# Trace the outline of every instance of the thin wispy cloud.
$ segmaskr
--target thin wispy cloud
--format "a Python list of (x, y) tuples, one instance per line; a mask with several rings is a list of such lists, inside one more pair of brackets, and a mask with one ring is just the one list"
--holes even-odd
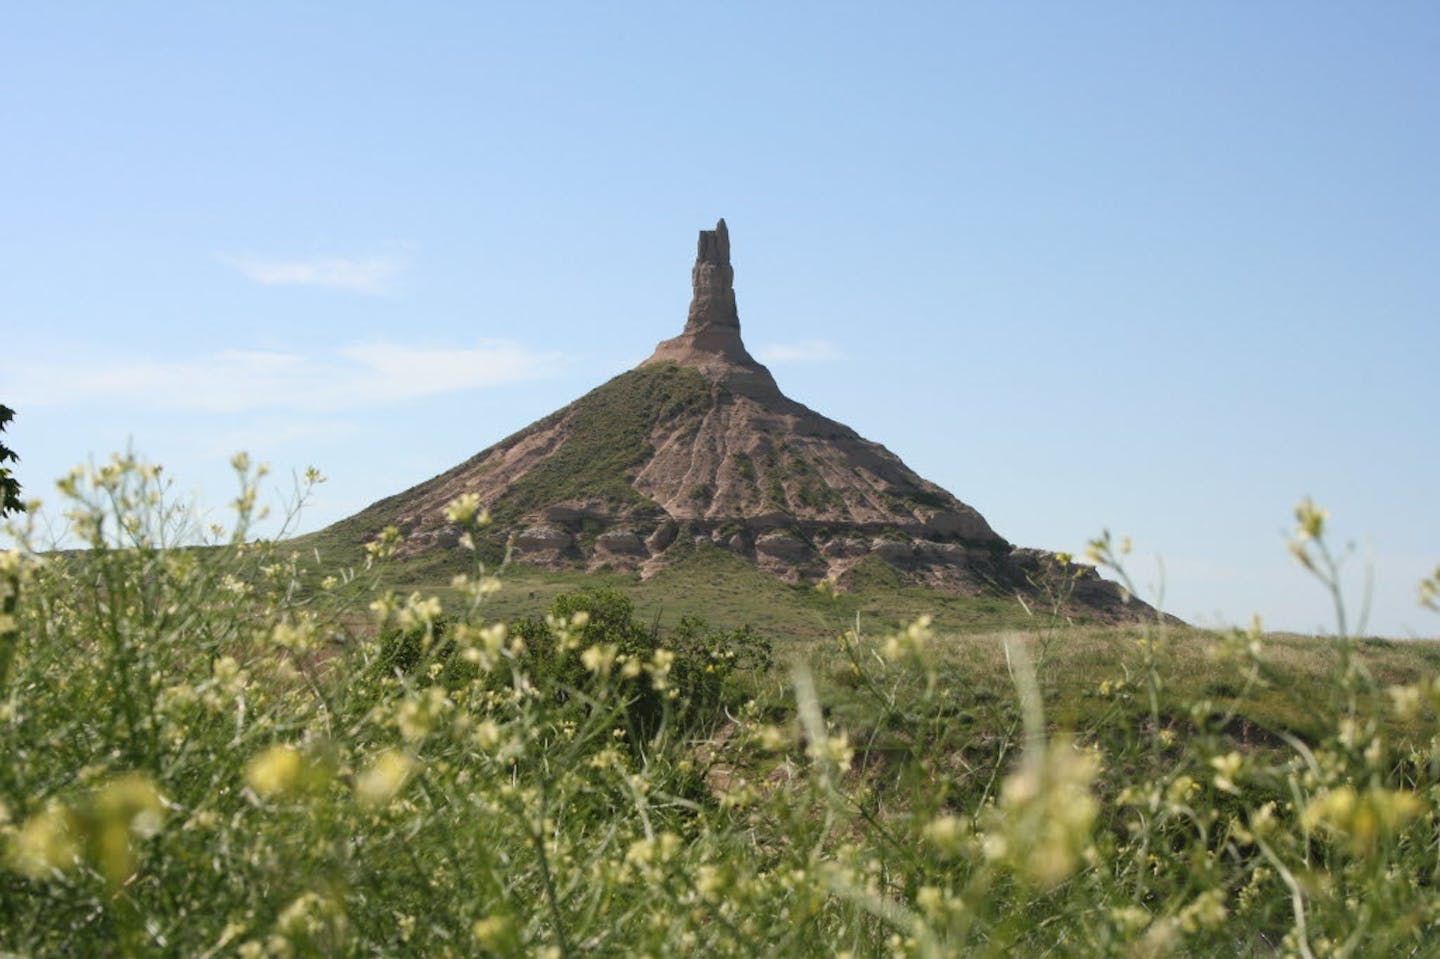
[(364, 418), (331, 413), (298, 414), (291, 411), (262, 411), (243, 417), (243, 424), (229, 429), (216, 430), (209, 426), (193, 428), (204, 433), (192, 442), (193, 447), (220, 462), (240, 449), (268, 457), (276, 450), (291, 450), (304, 453), (324, 444), (344, 443), (362, 431)]
[(150, 407), (222, 412), (261, 410), (334, 411), (376, 406), (408, 399), (494, 387), (555, 376), (566, 366), (563, 354), (537, 351), (510, 341), (489, 341), (467, 348), (421, 348), (385, 342), (357, 343), (326, 354), (230, 350), (182, 359), (135, 357), (77, 358), (67, 363), (29, 363), (8, 372), (8, 393), (28, 405), (70, 405), (100, 401)]
[(254, 282), (268, 286), (301, 286), (333, 289), (369, 295), (379, 295), (390, 291), (395, 281), (407, 266), (407, 260), (398, 256), (347, 257), (342, 256), (284, 259), (244, 255), (221, 255), (220, 260)]
[(829, 362), (840, 359), (842, 355), (834, 344), (826, 340), (808, 340), (789, 343), (775, 343), (764, 345), (756, 351), (757, 359), (766, 364), (811, 363)]

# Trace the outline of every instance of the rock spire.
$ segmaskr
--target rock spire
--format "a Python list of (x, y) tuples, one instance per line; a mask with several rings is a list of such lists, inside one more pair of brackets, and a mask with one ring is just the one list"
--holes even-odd
[(692, 272), (693, 294), (684, 333), (693, 334), (711, 326), (739, 329), (739, 321), (733, 285), (734, 274), (730, 261), (730, 243), (727, 225), (722, 217), (714, 230), (700, 230), (697, 248), (697, 257)]
[(714, 230), (700, 230), (696, 260), (692, 270), (692, 298), (685, 327), (679, 336), (661, 342), (643, 365), (673, 363), (698, 369), (713, 381), (722, 383), (734, 392), (752, 397), (779, 400), (783, 398), (770, 372), (750, 355), (742, 342), (734, 286), (734, 273), (730, 261), (730, 240), (727, 225), (722, 217)]

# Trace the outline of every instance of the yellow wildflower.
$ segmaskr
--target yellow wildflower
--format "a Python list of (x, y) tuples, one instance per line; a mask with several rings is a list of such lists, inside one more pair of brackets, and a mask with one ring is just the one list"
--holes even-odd
[(291, 745), (275, 744), (251, 759), (246, 768), (245, 778), (248, 785), (255, 793), (263, 798), (283, 796), (298, 789), (301, 784), (304, 763), (300, 751)]
[(373, 807), (381, 807), (389, 804), (401, 790), (419, 765), (411, 756), (398, 750), (388, 749), (376, 756), (365, 770), (356, 777), (354, 791), (356, 798), (361, 804)]
[(8, 852), (9, 864), (17, 871), (33, 879), (44, 879), (73, 868), (80, 854), (79, 824), (71, 811), (60, 802), (51, 802), (41, 811), (25, 821), (11, 839)]

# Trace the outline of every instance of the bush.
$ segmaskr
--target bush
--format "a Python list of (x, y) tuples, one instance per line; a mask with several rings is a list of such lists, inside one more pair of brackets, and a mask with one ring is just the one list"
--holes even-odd
[(438, 683), (452, 690), (478, 681), (494, 691), (512, 686), (519, 679), (549, 689), (559, 704), (581, 697), (619, 696), (624, 702), (623, 717), (634, 742), (645, 742), (663, 728), (686, 736), (712, 728), (724, 718), (724, 708), (743, 701), (745, 679), (766, 674), (775, 665), (770, 642), (750, 628), (714, 629), (699, 617), (685, 616), (666, 634), (657, 622), (647, 626), (637, 621), (633, 601), (617, 590), (602, 588), (558, 595), (544, 615), (524, 618), (508, 625), (507, 636), (520, 640), (512, 658), (483, 671), (454, 637), (445, 616), (410, 617), (403, 623), (390, 619), (379, 629), (374, 667), (380, 676), (400, 680), (413, 687)]
[(713, 726), (721, 717), (721, 707), (738, 702), (740, 691), (736, 683), (739, 673), (764, 673), (774, 664), (769, 643), (747, 627), (737, 630), (715, 630), (699, 617), (685, 616), (667, 636), (656, 622), (648, 627), (636, 621), (633, 601), (617, 590), (605, 588), (562, 594), (554, 599), (545, 618), (530, 617), (512, 624), (511, 632), (525, 641), (525, 651), (518, 664), (528, 676), (542, 678), (564, 698), (573, 690), (589, 693), (618, 679), (620, 693), (626, 700), (625, 716), (638, 742), (651, 738), (668, 720), (672, 732), (687, 733)]

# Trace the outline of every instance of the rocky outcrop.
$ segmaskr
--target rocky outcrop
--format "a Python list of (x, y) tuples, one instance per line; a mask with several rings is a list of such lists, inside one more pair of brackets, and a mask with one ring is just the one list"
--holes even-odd
[(641, 365), (673, 363), (699, 370), (713, 381), (722, 384), (734, 393), (773, 404), (788, 404), (768, 370), (747, 352), (740, 335), (740, 324), (733, 285), (734, 273), (730, 260), (730, 239), (725, 221), (721, 218), (714, 231), (701, 231), (697, 247), (697, 258), (692, 271), (692, 295), (687, 322), (680, 336), (660, 342), (652, 356)]
[(567, 558), (574, 543), (574, 537), (564, 527), (546, 523), (527, 527), (513, 534), (511, 538), (511, 543), (521, 558), (538, 561), (555, 561)]
[(444, 505), (463, 493), (474, 493), (497, 519), (496, 542), (507, 542), (521, 561), (545, 565), (620, 568), (653, 573), (674, 553), (704, 542), (735, 552), (792, 581), (826, 578), (842, 584), (866, 563), (883, 562), (909, 580), (956, 592), (1049, 595), (1062, 583), (1078, 608), (1102, 615), (1123, 615), (1117, 587), (1044, 551), (1017, 549), (994, 532), (979, 512), (918, 475), (884, 447), (782, 395), (769, 371), (748, 353), (741, 338), (728, 229), (723, 220), (699, 235), (688, 318), (680, 335), (662, 342), (644, 363), (441, 475), (342, 522), (364, 539), (390, 523), (406, 532), (409, 552), (455, 547), (460, 533), (443, 520)]
[(739, 321), (733, 284), (734, 275), (730, 260), (730, 243), (727, 225), (722, 217), (713, 231), (700, 231), (697, 247), (697, 257), (692, 272), (692, 299), (684, 332), (691, 335), (717, 327), (734, 329), (738, 335)]
[(645, 538), (644, 544), (647, 551), (653, 554), (662, 553), (666, 550), (675, 542), (678, 531), (678, 526), (674, 521), (666, 520), (659, 524), (651, 534)]
[(649, 555), (645, 543), (640, 536), (630, 530), (609, 531), (596, 537), (595, 543), (596, 549), (602, 552), (629, 557), (645, 557)]
[(815, 551), (810, 544), (788, 532), (778, 531), (760, 535), (755, 541), (755, 551), (761, 555), (791, 565), (798, 565), (814, 558)]

